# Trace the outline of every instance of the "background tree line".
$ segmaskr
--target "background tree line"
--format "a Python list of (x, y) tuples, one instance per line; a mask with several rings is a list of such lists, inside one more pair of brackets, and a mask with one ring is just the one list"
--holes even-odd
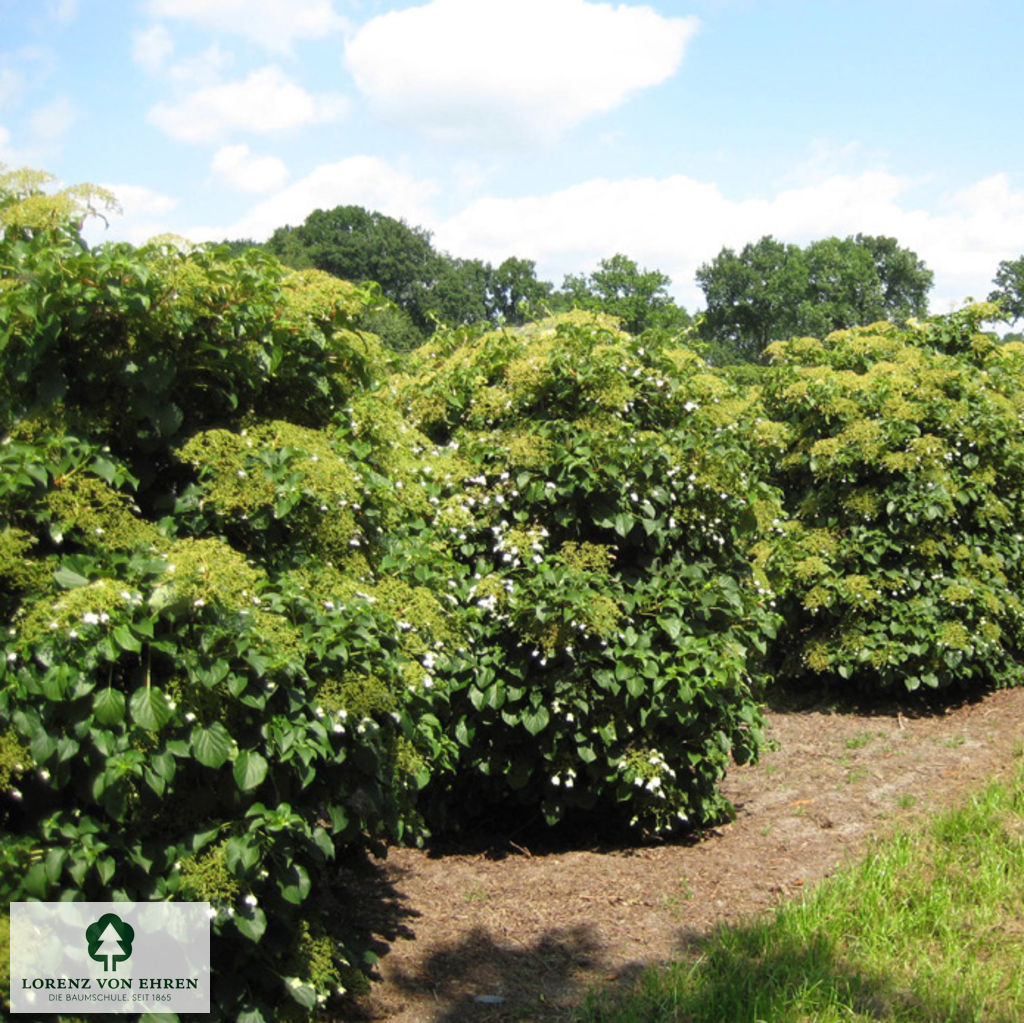
[[(518, 326), (541, 315), (577, 308), (615, 315), (629, 333), (639, 334), (652, 329), (689, 333), (689, 343), (703, 343), (709, 360), (720, 365), (760, 361), (763, 350), (771, 341), (798, 336), (824, 336), (834, 330), (885, 320), (897, 322), (926, 315), (934, 274), (915, 253), (888, 236), (827, 237), (801, 247), (766, 235), (736, 251), (727, 247), (698, 269), (696, 278), (705, 296), (706, 308), (693, 317), (670, 295), (671, 278), (660, 271), (643, 268), (621, 252), (602, 260), (591, 274), (566, 274), (560, 288), (537, 277), (535, 261), (511, 256), (496, 266), (483, 260), (454, 257), (433, 247), (430, 231), (358, 206), (348, 205), (312, 212), (301, 225), (279, 227), (262, 247), (294, 269), (316, 268), (346, 280), (378, 283), (384, 302), (363, 316), (362, 326), (379, 335), (390, 348), (405, 352), (424, 342), (437, 326)], [(998, 302), (1013, 321), (1024, 317), (1024, 258), (1000, 262), (988, 300)], [(236, 251), (256, 245), (249, 240), (228, 243)]]

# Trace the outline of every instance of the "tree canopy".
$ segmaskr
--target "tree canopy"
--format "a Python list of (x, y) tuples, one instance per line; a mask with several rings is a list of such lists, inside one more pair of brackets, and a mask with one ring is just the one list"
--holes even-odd
[(773, 340), (802, 335), (824, 336), (832, 331), (887, 319), (898, 321), (926, 314), (933, 274), (913, 252), (900, 246), (895, 238), (860, 235), (845, 238), (831, 237), (815, 241), (804, 248), (778, 241), (769, 235), (745, 246), (739, 253), (724, 247), (714, 260), (700, 267), (696, 276), (708, 303), (701, 330), (717, 362), (756, 361), (767, 344)]
[(636, 334), (651, 328), (680, 328), (689, 325), (690, 319), (685, 310), (676, 305), (667, 291), (672, 279), (660, 271), (641, 269), (636, 262), (620, 252), (611, 257), (601, 260), (597, 269), (589, 275), (567, 275), (563, 281), (562, 294), (572, 304), (582, 309), (604, 313), (618, 317), (625, 331)]
[(496, 267), (479, 259), (457, 258), (434, 248), (430, 232), (384, 214), (350, 205), (315, 211), (300, 226), (278, 228), (265, 245), (269, 251), (294, 269), (316, 268), (352, 282), (376, 282), (393, 308), (367, 313), (366, 324), (394, 348), (407, 349), (425, 341), (437, 323), (454, 327), (479, 323), (521, 325), (553, 291), (552, 284), (537, 279), (534, 261), (510, 257)]
[(993, 282), (997, 287), (989, 294), (989, 301), (997, 302), (1005, 314), (1015, 323), (1024, 317), (1024, 254), (1015, 260), (1005, 260), (1000, 262)]

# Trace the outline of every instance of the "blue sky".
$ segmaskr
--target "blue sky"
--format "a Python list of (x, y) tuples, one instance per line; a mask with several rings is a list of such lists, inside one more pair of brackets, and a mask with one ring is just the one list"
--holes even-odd
[(556, 282), (617, 252), (671, 275), (676, 296), (691, 310), (702, 303), (693, 273), (725, 245), (737, 248), (766, 234), (800, 244), (833, 234), (889, 234), (916, 251), (937, 274), (931, 305), (936, 312), (987, 294), (999, 261), (1024, 254), (1024, 125), (1019, 78), (1024, 40), (1024, 5), (1017, 0), (856, 0), (712, 0), (599, 3), (576, 0), (0, 0), (0, 162), (46, 169), (66, 183), (93, 181), (117, 192), (124, 214), (90, 236), (133, 240), (169, 231), (197, 240), (265, 236), (277, 225), (301, 222), (311, 210), (354, 202), (429, 229), (441, 250), (497, 261), (511, 254), (536, 260), (540, 275)]

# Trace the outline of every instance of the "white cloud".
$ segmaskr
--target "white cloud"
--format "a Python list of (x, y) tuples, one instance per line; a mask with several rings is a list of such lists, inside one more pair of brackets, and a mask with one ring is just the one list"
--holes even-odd
[(154, 73), (162, 69), (166, 61), (173, 52), (174, 44), (170, 33), (164, 25), (157, 24), (144, 31), (139, 31), (134, 34), (132, 56), (134, 63), (145, 70)]
[(177, 207), (177, 200), (138, 185), (122, 184), (103, 184), (115, 196), (121, 209), (120, 213), (108, 214), (109, 228), (99, 219), (88, 220), (82, 234), (91, 245), (112, 240), (126, 240), (134, 244), (141, 244), (153, 236), (168, 232), (166, 217)]
[(146, 9), (152, 17), (187, 21), (217, 32), (243, 35), (273, 53), (288, 53), (296, 40), (320, 38), (345, 29), (349, 23), (336, 12), (330, 0), (149, 0)]
[(1024, 191), (1014, 191), (1005, 175), (994, 176), (949, 197), (942, 210), (916, 209), (907, 196), (914, 182), (877, 169), (854, 175), (835, 174), (758, 199), (728, 198), (716, 185), (681, 176), (619, 180), (593, 179), (554, 193), (510, 199), (478, 199), (453, 216), (434, 225), (435, 244), (455, 254), (498, 261), (510, 255), (537, 260), (539, 273), (560, 284), (563, 274), (592, 268), (599, 259), (621, 251), (642, 264), (671, 275), (675, 294), (690, 309), (704, 304), (694, 278), (698, 266), (713, 259), (724, 245), (738, 249), (766, 234), (800, 244), (831, 235), (845, 236), (858, 233), (889, 235), (916, 252), (935, 273), (936, 283), (930, 299), (935, 311), (944, 311), (970, 297), (985, 298), (999, 261), (1021, 254), (1024, 231)]
[(59, 143), (77, 118), (76, 108), (67, 97), (61, 96), (45, 106), (37, 109), (28, 118), (29, 129), (34, 137), (43, 147)]
[(270, 134), (306, 125), (336, 120), (344, 113), (347, 105), (344, 98), (336, 94), (312, 95), (293, 82), (276, 66), (268, 66), (250, 73), (246, 79), (198, 89), (180, 101), (159, 103), (149, 111), (148, 120), (172, 138), (187, 142), (215, 142), (233, 129), (260, 134)]
[(0, 109), (13, 106), (17, 103), (24, 89), (24, 77), (11, 67), (0, 67)]
[[(443, 197), (437, 183), (418, 178), (373, 156), (357, 156), (327, 165), (260, 201), (233, 224), (182, 231), (193, 240), (236, 238), (265, 239), (277, 226), (301, 224), (312, 210), (356, 203), (431, 230), (436, 247), (457, 256), (476, 257), (496, 263), (511, 255), (536, 260), (539, 275), (560, 285), (564, 274), (591, 271), (600, 259), (621, 251), (642, 265), (671, 275), (674, 295), (690, 310), (704, 306), (703, 296), (694, 279), (698, 266), (713, 259), (724, 245), (737, 249), (767, 234), (798, 245), (830, 235), (889, 234), (918, 254), (935, 273), (937, 283), (930, 297), (932, 310), (944, 312), (970, 297), (985, 298), (999, 262), (1024, 254), (1024, 188), (1016, 187), (1006, 174), (993, 175), (946, 197), (939, 207), (926, 209), (912, 201), (918, 181), (879, 170), (851, 174), (831, 173), (756, 199), (726, 195), (716, 184), (678, 175), (659, 178), (593, 179), (556, 192), (511, 198), (478, 198), (448, 217), (436, 213)], [(151, 235), (170, 201), (140, 190), (131, 207), (133, 237)], [(228, 147), (219, 154), (220, 163), (243, 169), (259, 161), (243, 147)]]
[(434, 0), (426, 5), (388, 13), (368, 21), (346, 44), (346, 59), (360, 89), (381, 113), (444, 140), (513, 143), (550, 141), (587, 117), (614, 109), (637, 91), (663, 82), (679, 68), (686, 44), (698, 27), (694, 18), (664, 18), (651, 7), (587, 3), (579, 0)]
[(77, 0), (51, 0), (48, 6), (50, 15), (54, 20), (61, 24), (68, 24), (77, 17), (79, 4)]
[(288, 171), (283, 161), (274, 156), (260, 157), (254, 156), (246, 145), (233, 145), (221, 147), (213, 157), (212, 169), (232, 186), (244, 191), (258, 193), (271, 191), (281, 187), (288, 178)]
[(277, 227), (301, 224), (312, 211), (318, 208), (329, 209), (339, 205), (357, 205), (407, 220), (412, 225), (423, 225), (430, 219), (429, 202), (438, 190), (434, 183), (418, 180), (377, 158), (366, 156), (355, 156), (316, 169), (309, 175), (256, 205), (248, 214), (229, 226), (193, 228), (184, 233), (194, 240), (237, 238), (266, 239)]
[(222, 74), (234, 64), (234, 55), (229, 51), (223, 50), (217, 42), (198, 55), (178, 60), (167, 69), (169, 78), (178, 86), (195, 89), (217, 85), (221, 80)]

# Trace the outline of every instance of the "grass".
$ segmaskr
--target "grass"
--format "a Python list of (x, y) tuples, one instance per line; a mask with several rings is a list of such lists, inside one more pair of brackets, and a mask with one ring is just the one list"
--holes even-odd
[(864, 860), (830, 879), (799, 900), (783, 905), (767, 920), (717, 930), (695, 960), (644, 973), (629, 991), (595, 991), (580, 1012), (580, 1023), (824, 1023), (885, 1020), (903, 1023), (1010, 1023), (1024, 1018), (1024, 883), (1024, 769), (1010, 782), (994, 782), (961, 807), (877, 844)]

